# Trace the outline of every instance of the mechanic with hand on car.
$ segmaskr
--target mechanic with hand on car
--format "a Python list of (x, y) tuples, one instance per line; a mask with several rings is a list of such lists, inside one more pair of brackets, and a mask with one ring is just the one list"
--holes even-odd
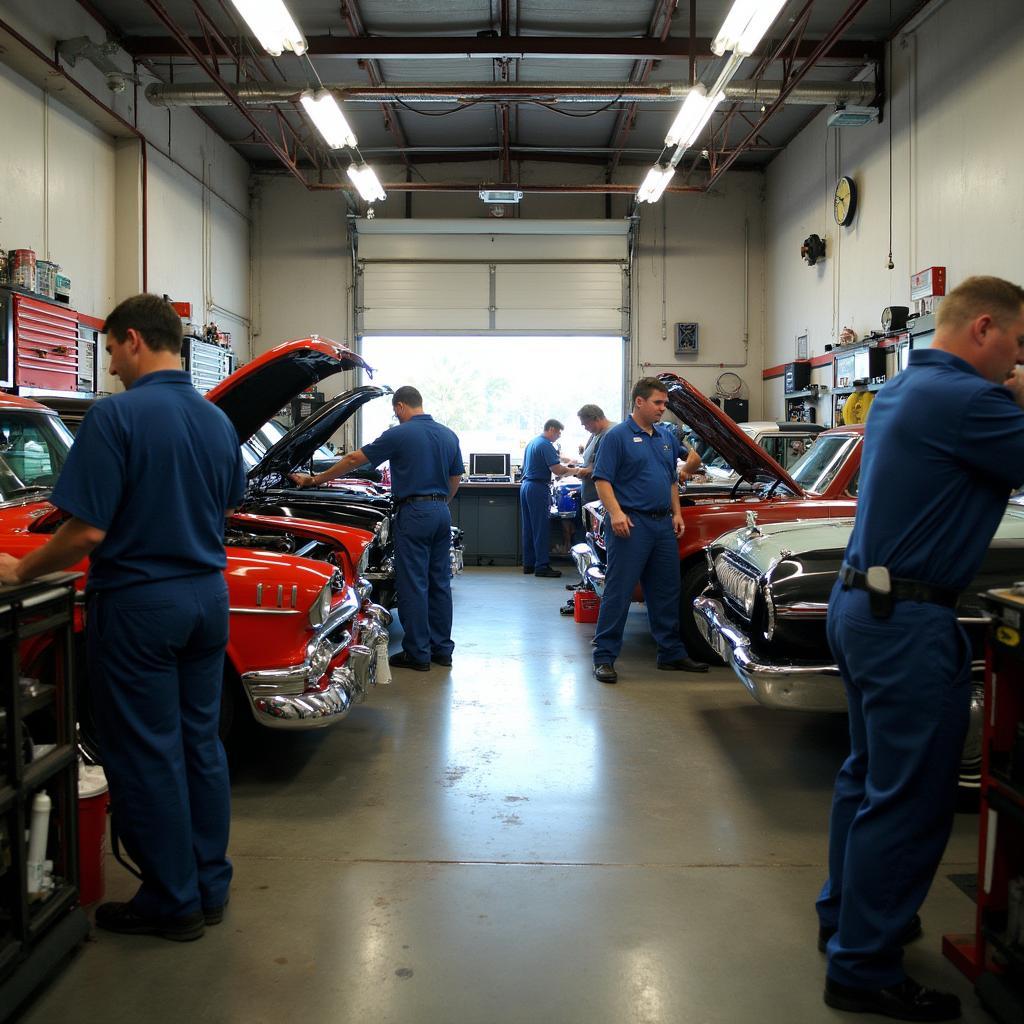
[(155, 934), (178, 942), (196, 939), (223, 918), (233, 868), (226, 856), (230, 819), (230, 792), (226, 757), (218, 735), (229, 607), (225, 578), (224, 515), (242, 500), (245, 482), (238, 437), (226, 415), (199, 395), (181, 364), (182, 321), (164, 298), (140, 294), (121, 303), (105, 319), (110, 374), (119, 377), (128, 390), (99, 401), (87, 412), (52, 495), (53, 504), (70, 515), (51, 539), (21, 560), (0, 554), (0, 582), (15, 585), (91, 558), (86, 585), (86, 633), (89, 683), (103, 765), (109, 783), (113, 826), (141, 874), (141, 885), (131, 901), (101, 903), (95, 916), (98, 927), (127, 934)]
[(528, 443), (524, 452), (520, 493), (523, 553), (523, 573), (542, 577), (559, 578), (562, 571), (550, 567), (550, 532), (551, 478), (572, 474), (573, 470), (562, 463), (554, 444), (561, 436), (564, 429), (563, 424), (554, 418), (545, 422), (542, 433)]
[(457, 492), (464, 469), (457, 434), (424, 413), (422, 394), (413, 386), (398, 387), (391, 400), (398, 423), (368, 445), (347, 455), (319, 474), (292, 473), (290, 478), (300, 487), (314, 486), (345, 475), (366, 462), (375, 467), (389, 460), (395, 506), (395, 563), (397, 607), (404, 630), (403, 650), (389, 659), (392, 666), (426, 672), (432, 663), (451, 667), (454, 645), (451, 636), (453, 614), (450, 582), (451, 517), (448, 503)]
[(634, 588), (639, 581), (642, 585), (652, 634), (657, 644), (657, 669), (706, 673), (708, 665), (690, 658), (679, 634), (680, 577), (677, 540), (684, 528), (680, 507), (676, 466), (681, 448), (674, 431), (660, 425), (669, 398), (664, 384), (655, 376), (640, 379), (632, 389), (632, 414), (604, 435), (593, 472), (597, 490), (606, 511), (605, 528), (607, 571), (595, 638), (594, 675), (602, 683), (616, 683), (614, 663), (622, 647), (622, 638)]
[(954, 610), (960, 591), (976, 576), (1012, 491), (1024, 478), (1024, 377), (1016, 364), (1024, 358), (1024, 289), (996, 277), (972, 277), (951, 292), (938, 309), (933, 347), (912, 350), (908, 366), (877, 393), (866, 426), (856, 520), (828, 609), (828, 637), (847, 691), (851, 750), (836, 779), (830, 823), (829, 875), (818, 900), (819, 946), (828, 956), (824, 1002), (837, 1009), (922, 1021), (951, 1020), (961, 1015), (957, 996), (923, 988), (904, 972), (902, 944), (920, 935), (919, 911), (943, 854), (953, 824), (958, 773), (969, 715), (971, 648)]

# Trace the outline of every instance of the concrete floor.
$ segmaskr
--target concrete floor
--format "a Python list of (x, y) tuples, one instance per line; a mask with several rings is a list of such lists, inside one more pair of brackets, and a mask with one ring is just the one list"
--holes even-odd
[[(511, 569), (470, 569), (456, 581), (456, 665), (422, 674), (403, 671), (334, 729), (311, 734), (265, 733), (262, 752), (235, 775), (231, 854), (237, 872), (226, 921), (191, 945), (98, 932), (20, 1017), (27, 1024), (119, 1024), (139, 1021), (347, 1024), (579, 1024), (855, 1021), (821, 1004), (824, 962), (815, 947), (814, 898), (823, 877), (831, 780), (844, 752), (845, 720), (837, 716), (776, 714), (757, 707), (724, 667), (704, 676), (653, 672), (654, 651), (640, 607), (630, 615), (618, 686), (601, 686), (590, 676), (592, 627), (558, 615), (564, 580), (536, 580)], [(946, 877), (975, 869), (977, 818), (962, 814), (923, 914), (925, 937), (908, 949), (908, 970), (922, 982), (960, 993), (968, 1022), (988, 1021), (966, 980), (940, 956), (940, 934), (972, 928), (973, 905)], [(107, 898), (128, 898), (134, 881), (110, 859)]]

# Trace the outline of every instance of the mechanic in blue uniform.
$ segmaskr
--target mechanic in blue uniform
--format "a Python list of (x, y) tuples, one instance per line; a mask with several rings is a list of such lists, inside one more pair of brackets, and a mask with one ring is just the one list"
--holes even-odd
[(851, 750), (836, 779), (830, 826), (829, 875), (818, 900), (819, 946), (829, 954), (824, 1002), (835, 1008), (912, 1020), (945, 1020), (959, 1017), (961, 1005), (955, 995), (924, 989), (904, 973), (901, 945), (921, 932), (917, 913), (928, 891), (952, 828), (958, 772), (968, 721), (971, 650), (953, 609), (959, 594), (977, 574), (1013, 488), (1024, 480), (1024, 383), (1015, 366), (1024, 356), (1024, 290), (999, 278), (975, 276), (951, 292), (939, 306), (934, 346), (911, 351), (909, 365), (879, 392), (867, 421), (856, 522), (829, 605), (827, 634), (847, 689)]
[(457, 434), (424, 413), (421, 393), (412, 386), (402, 386), (393, 393), (392, 406), (399, 423), (362, 448), (347, 455), (321, 474), (292, 474), (292, 478), (300, 487), (313, 486), (346, 474), (364, 462), (376, 467), (390, 460), (393, 496), (397, 509), (395, 517), (395, 561), (397, 606), (404, 630), (403, 649), (389, 660), (392, 666), (428, 672), (431, 662), (451, 667), (454, 645), (451, 636), (453, 614), (450, 581), (451, 518), (448, 504), (458, 490), (464, 470)]
[(570, 474), (570, 468), (562, 464), (553, 443), (561, 437), (564, 427), (558, 420), (550, 419), (545, 422), (542, 433), (528, 443), (524, 452), (520, 492), (523, 556), (523, 573), (540, 577), (559, 578), (562, 572), (550, 567), (550, 532), (551, 478)]
[(606, 580), (595, 636), (594, 675), (602, 683), (618, 682), (614, 664), (619, 653), (633, 592), (638, 582), (642, 584), (651, 631), (657, 645), (657, 668), (664, 670), (707, 672), (708, 666), (689, 657), (679, 634), (680, 573), (677, 540), (684, 530), (680, 509), (676, 464), (681, 448), (674, 431), (659, 424), (667, 405), (667, 393), (662, 382), (653, 376), (640, 379), (632, 389), (632, 415), (604, 433), (592, 475), (606, 512), (604, 531), (607, 555)]
[(0, 555), (0, 582), (21, 582), (69, 566), (91, 554), (86, 587), (88, 675), (114, 823), (125, 849), (141, 871), (141, 886), (129, 902), (106, 902), (96, 909), (96, 925), (112, 931), (189, 941), (223, 918), (233, 868), (226, 856), (230, 818), (229, 778), (225, 754), (218, 735), (225, 648), (228, 638), (228, 594), (225, 580), (224, 515), (243, 499), (244, 477), (238, 438), (227, 416), (200, 396), (181, 367), (182, 328), (175, 310), (161, 297), (143, 294), (122, 302), (105, 322), (111, 374), (120, 378), (128, 390), (98, 402), (86, 415), (52, 495), (52, 502), (71, 516), (45, 545), (19, 560)]

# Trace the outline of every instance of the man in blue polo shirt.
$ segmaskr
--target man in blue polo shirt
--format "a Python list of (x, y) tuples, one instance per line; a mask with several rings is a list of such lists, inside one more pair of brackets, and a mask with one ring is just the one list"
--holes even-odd
[(181, 366), (182, 323), (170, 304), (156, 295), (140, 295), (119, 304), (105, 322), (111, 374), (120, 378), (128, 390), (97, 403), (85, 417), (52, 495), (53, 504), (71, 515), (47, 544), (19, 560), (0, 554), (0, 583), (23, 582), (92, 557), (86, 585), (88, 673), (104, 766), (109, 782), (113, 820), (124, 847), (141, 870), (142, 884), (131, 901), (104, 903), (96, 910), (96, 924), (106, 930), (189, 941), (223, 918), (232, 870), (226, 855), (230, 817), (228, 766), (218, 734), (228, 618), (223, 516), (244, 497), (244, 475), (238, 439), (226, 415), (199, 395)]
[(836, 779), (830, 824), (829, 875), (818, 900), (819, 947), (829, 955), (824, 1001), (833, 1008), (910, 1020), (949, 1020), (961, 1015), (957, 996), (923, 988), (904, 973), (902, 944), (921, 933), (917, 912), (928, 891), (952, 828), (959, 763), (968, 721), (971, 649), (954, 609), (959, 592), (975, 577), (1013, 489), (1024, 480), (1024, 381), (1015, 366), (1024, 356), (1024, 290), (999, 278), (975, 276), (952, 291), (939, 308), (933, 348), (912, 351), (908, 367), (879, 391), (867, 420), (856, 522), (828, 608), (828, 635), (848, 692), (851, 751)]
[(592, 475), (606, 512), (604, 531), (607, 555), (606, 580), (595, 637), (594, 674), (601, 683), (615, 683), (618, 677), (613, 664), (618, 655), (634, 589), (639, 581), (643, 589), (651, 631), (657, 645), (657, 668), (663, 670), (707, 672), (708, 666), (689, 657), (679, 634), (680, 577), (677, 540), (683, 531), (676, 467), (681, 447), (673, 431), (659, 425), (667, 405), (667, 391), (657, 377), (639, 379), (632, 391), (632, 413), (626, 420), (608, 430), (602, 440)]
[(450, 581), (451, 518), (448, 503), (458, 490), (464, 468), (457, 434), (424, 413), (422, 396), (416, 388), (404, 385), (393, 392), (392, 405), (399, 423), (366, 446), (343, 457), (327, 470), (317, 474), (292, 473), (292, 480), (300, 487), (314, 486), (343, 475), (366, 462), (376, 467), (390, 460), (393, 496), (397, 509), (395, 517), (395, 561), (397, 606), (404, 630), (403, 649), (389, 660), (392, 666), (426, 672), (432, 663), (451, 667), (454, 645), (451, 636), (453, 614)]
[(550, 530), (551, 478), (569, 474), (571, 470), (562, 464), (553, 443), (561, 437), (564, 427), (558, 420), (549, 419), (544, 425), (542, 433), (530, 441), (525, 448), (520, 489), (520, 503), (523, 555), (523, 573), (540, 577), (559, 578), (562, 572), (550, 567)]

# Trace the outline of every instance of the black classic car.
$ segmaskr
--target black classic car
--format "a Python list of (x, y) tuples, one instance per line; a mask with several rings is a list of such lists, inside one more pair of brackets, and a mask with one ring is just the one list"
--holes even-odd
[[(767, 707), (785, 710), (846, 712), (845, 690), (826, 638), (826, 610), (853, 524), (853, 518), (816, 522), (760, 524), (754, 511), (749, 512), (747, 526), (721, 535), (706, 550), (711, 585), (694, 603), (695, 618), (708, 644), (729, 664), (755, 700)], [(977, 789), (980, 777), (984, 639), (988, 620), (981, 606), (980, 591), (1008, 585), (1024, 577), (1024, 508), (1013, 503), (1008, 506), (978, 575), (962, 596), (956, 612), (971, 638), (975, 660), (971, 723), (961, 768), (961, 789)]]

